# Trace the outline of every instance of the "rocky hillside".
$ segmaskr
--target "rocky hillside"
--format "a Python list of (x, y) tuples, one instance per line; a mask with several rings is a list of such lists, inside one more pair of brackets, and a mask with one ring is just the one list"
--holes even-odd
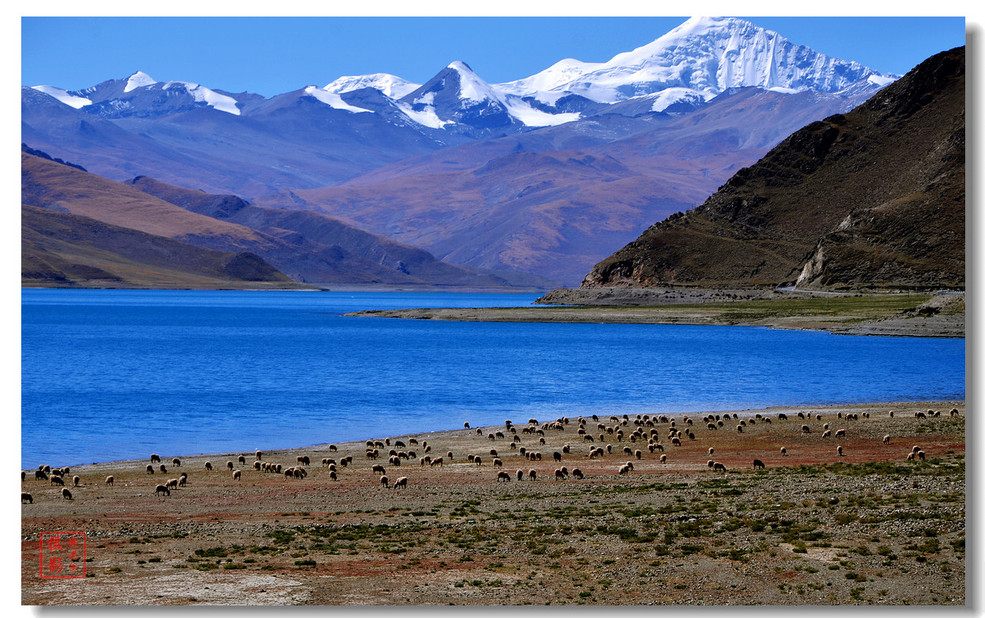
[(688, 285), (703, 286), (759, 286), (796, 285), (809, 288), (902, 287), (912, 286), (965, 287), (965, 52), (963, 46), (934, 56), (854, 110), (813, 123), (791, 135), (752, 166), (740, 170), (702, 205), (653, 225), (636, 240), (595, 266), (583, 281), (583, 287)]

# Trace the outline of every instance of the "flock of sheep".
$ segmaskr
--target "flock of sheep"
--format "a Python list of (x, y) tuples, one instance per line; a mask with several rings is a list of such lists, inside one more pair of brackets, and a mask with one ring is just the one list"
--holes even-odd
[[(664, 439), (674, 450), (697, 440), (696, 428), (704, 433), (703, 438), (710, 439), (718, 432), (732, 428), (740, 434), (758, 423), (772, 425), (774, 418), (760, 414), (743, 418), (736, 414), (706, 414), (699, 423), (685, 414), (679, 419), (663, 415), (610, 416), (606, 421), (600, 421), (598, 415), (573, 419), (565, 417), (545, 423), (532, 419), (519, 427), (507, 419), (503, 430), (477, 428), (472, 434), (473, 439), (484, 439), (491, 443), (507, 442), (509, 453), (531, 462), (542, 462), (545, 458), (540, 448), (547, 448), (547, 437), (575, 435), (588, 448), (582, 455), (569, 441), (553, 451), (548, 460), (560, 465), (565, 459), (588, 462), (621, 455), (629, 460), (614, 467), (618, 476), (627, 475), (634, 470), (634, 462), (644, 459), (644, 449), (648, 454), (660, 453), (656, 460), (665, 465), (668, 460)], [(432, 454), (432, 445), (412, 437), (403, 439), (390, 438), (366, 441), (363, 455), (382, 486), (387, 489), (408, 488), (408, 476), (400, 476), (391, 482), (387, 469), (399, 468), (416, 459), (421, 467), (434, 467), (456, 462), (454, 453), (450, 450), (441, 455)], [(312, 458), (299, 454), (291, 466), (264, 460), (264, 452), (257, 450), (248, 466), (245, 454), (226, 461), (224, 466), (232, 481), (241, 482), (245, 470), (299, 480), (307, 477)], [(505, 454), (500, 454), (499, 448), (489, 448), (488, 452), (497, 482), (536, 480), (539, 472), (534, 468), (518, 469), (513, 473), (505, 471)], [(34, 479), (58, 486), (64, 499), (73, 500), (73, 494), (65, 484), (71, 469), (42, 465), (31, 473)], [(330, 480), (337, 481), (343, 468), (353, 467), (353, 455), (337, 456), (338, 448), (335, 444), (328, 446), (329, 456), (321, 458), (321, 467), (327, 468)], [(184, 472), (155, 486), (155, 496), (171, 496), (171, 491), (187, 485), (188, 474)], [(587, 478), (581, 468), (562, 465), (554, 469), (555, 481)], [(168, 474), (168, 466), (158, 454), (152, 454), (144, 469), (146, 475)], [(848, 438), (847, 428), (832, 429), (829, 423), (822, 423), (820, 440)], [(483, 454), (472, 453), (459, 462), (463, 465), (483, 467)], [(925, 451), (915, 444), (906, 456), (908, 460), (925, 459)], [(728, 473), (725, 463), (709, 458), (706, 466), (713, 471)], [(800, 412), (797, 416), (804, 421), (822, 422), (822, 414)], [(859, 414), (838, 412), (837, 419), (846, 422), (859, 420)], [(915, 412), (915, 418), (941, 417), (941, 411)], [(767, 468), (761, 459), (752, 459), (751, 466), (754, 470)], [(219, 472), (210, 460), (203, 465), (206, 474)], [(802, 434), (811, 434), (814, 430), (806, 422), (799, 427)], [(22, 502), (33, 504), (34, 499), (31, 493), (23, 491)], [(181, 468), (181, 460), (176, 457), (169, 460), (172, 468)], [(72, 487), (80, 487), (81, 477), (76, 475), (71, 478)], [(102, 481), (108, 486), (114, 486), (115, 478), (111, 474)], [(835, 445), (837, 456), (845, 456), (843, 445)], [(781, 413), (775, 416), (778, 422), (789, 421), (787, 415)], [(788, 456), (787, 447), (779, 447), (780, 456)], [(27, 482), (29, 472), (22, 470), (22, 482)], [(891, 444), (891, 435), (882, 438), (883, 444)], [(955, 408), (950, 410), (950, 416), (957, 416), (960, 412)], [(715, 454), (714, 446), (707, 448), (709, 457)], [(387, 456), (386, 465), (378, 462), (382, 456)], [(861, 417), (869, 419), (869, 413), (864, 412)]]

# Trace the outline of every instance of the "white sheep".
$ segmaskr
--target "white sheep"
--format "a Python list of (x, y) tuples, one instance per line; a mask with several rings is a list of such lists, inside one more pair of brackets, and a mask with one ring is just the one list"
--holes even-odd
[(396, 480), (394, 484), (394, 488), (402, 487), (403, 488), (407, 488), (408, 478), (404, 476), (405, 477), (400, 477)]
[(107, 485), (114, 485), (115, 480), (113, 475), (110, 475), (106, 477), (105, 482)]

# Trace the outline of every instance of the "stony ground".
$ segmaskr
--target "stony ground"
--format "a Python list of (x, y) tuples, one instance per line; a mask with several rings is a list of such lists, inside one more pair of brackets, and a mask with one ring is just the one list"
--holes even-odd
[[(29, 605), (531, 605), (582, 604), (605, 605), (965, 605), (965, 411), (963, 402), (924, 403), (749, 411), (738, 416), (704, 412), (660, 418), (585, 417), (585, 438), (575, 417), (553, 429), (549, 419), (513, 419), (514, 433), (504, 426), (384, 438), (379, 460), (368, 459), (364, 442), (263, 453), (262, 462), (294, 466), (299, 455), (308, 455), (307, 476), (297, 479), (253, 469), (254, 452), (194, 457), (161, 452), (167, 472), (146, 473), (147, 460), (74, 467), (67, 476), (73, 499), (63, 499), (60, 488), (29, 474), (22, 487), (34, 500), (22, 506), (22, 603)], [(39, 577), (39, 539), (43, 532), (86, 532), (85, 578), (57, 579)], [(186, 471), (187, 485), (156, 496), (155, 486)], [(385, 488), (371, 466), (382, 465), (391, 484), (401, 475), (408, 479), (406, 488)], [(387, 461), (390, 448), (408, 455), (397, 467)], [(661, 443), (652, 452), (637, 429)], [(442, 457), (443, 465), (420, 465), (425, 456)], [(322, 458), (336, 460), (336, 481)], [(672, 443), (671, 429), (682, 430), (680, 446)], [(570, 475), (558, 481), (554, 472), (564, 466)], [(925, 458), (906, 459), (916, 445)], [(708, 467), (709, 460), (724, 464), (725, 472)], [(591, 448), (604, 448), (603, 456), (588, 457)], [(225, 462), (242, 472), (236, 481)], [(754, 458), (763, 461), (766, 469), (753, 469)], [(532, 460), (519, 450), (543, 454)], [(618, 473), (630, 461), (633, 470)]]

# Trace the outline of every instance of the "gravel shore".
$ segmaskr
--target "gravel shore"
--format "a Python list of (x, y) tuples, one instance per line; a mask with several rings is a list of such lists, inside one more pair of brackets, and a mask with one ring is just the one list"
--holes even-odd
[[(965, 605), (965, 402), (944, 401), (675, 414), (667, 416), (548, 419), (414, 435), (369, 437), (380, 458), (368, 459), (366, 441), (262, 453), (261, 463), (283, 465), (281, 474), (256, 470), (254, 452), (191, 456), (160, 452), (168, 472), (147, 473), (148, 459), (74, 467), (65, 477), (73, 499), (63, 499), (60, 487), (28, 474), (21, 487), (34, 501), (22, 505), (22, 603), (30, 605), (689, 605)], [(42, 533), (79, 530), (87, 535), (84, 579), (41, 578), (39, 548)], [(188, 482), (160, 496), (154, 488), (184, 471)], [(286, 478), (282, 471), (308, 456), (305, 478)], [(391, 487), (384, 487), (373, 465), (384, 465)], [(424, 457), (442, 457), (442, 465), (421, 465)], [(407, 488), (392, 488), (398, 477), (407, 477)], [(397, 451), (398, 466), (388, 462), (390, 449)], [(323, 459), (335, 459), (335, 479)], [(907, 459), (916, 446), (925, 456)], [(226, 461), (241, 473), (235, 481)]]

